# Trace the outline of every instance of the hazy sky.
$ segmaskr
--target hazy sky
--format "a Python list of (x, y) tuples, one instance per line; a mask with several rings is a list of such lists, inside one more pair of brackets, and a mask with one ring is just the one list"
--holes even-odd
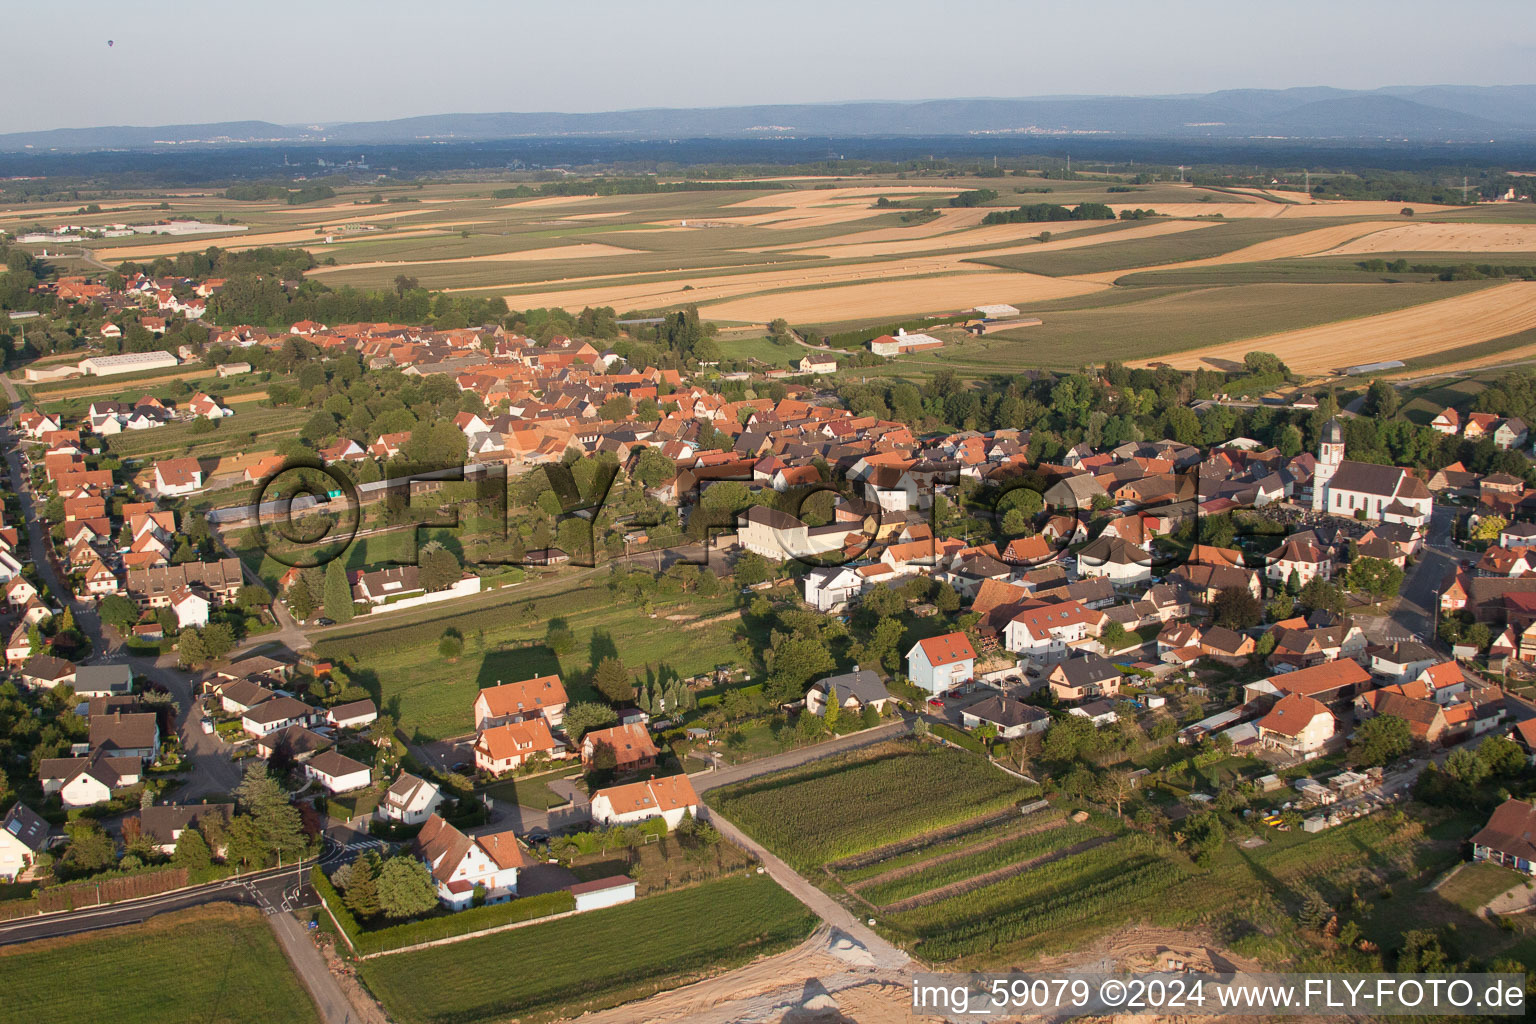
[(214, 0), (162, 0), (150, 6), (103, 0), (13, 5), (7, 12), (7, 87), (0, 105), (0, 131), (125, 124), (150, 125), (254, 119), (287, 124), (383, 119), (446, 112), (587, 111), (658, 106), (727, 106), (759, 103), (1064, 94), (1151, 94), (1318, 85), (1358, 88), (1408, 84), (1525, 84), (1536, 80), (1536, 5), (1527, 0), (1488, 0), (1468, 9), (1426, 0), (1293, 0), (1289, 3), (1197, 0), (1099, 0), (1093, 4), (1023, 0), (771, 0), (558, 0), (530, 3), (513, 0), (268, 0), (240, 5)]

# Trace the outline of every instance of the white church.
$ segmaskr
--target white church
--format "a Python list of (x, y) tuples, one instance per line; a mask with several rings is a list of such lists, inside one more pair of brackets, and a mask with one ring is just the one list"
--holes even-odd
[(1425, 483), (1405, 468), (1346, 460), (1342, 426), (1336, 419), (1331, 419), (1324, 425), (1312, 487), (1312, 509), (1343, 517), (1362, 518), (1374, 522), (1402, 523), (1421, 528), (1429, 522), (1432, 509), (1432, 496)]

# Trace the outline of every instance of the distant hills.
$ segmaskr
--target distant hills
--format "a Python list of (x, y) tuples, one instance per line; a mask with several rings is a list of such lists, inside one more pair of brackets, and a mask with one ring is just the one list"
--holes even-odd
[(1276, 90), (1226, 90), (1200, 95), (1156, 96), (1058, 96), (1027, 98), (768, 105), (724, 108), (647, 109), (593, 113), (520, 113), (442, 114), (383, 121), (290, 125), (253, 121), (149, 127), (62, 129), (0, 135), (0, 151), (94, 150), (277, 144), (384, 145), (439, 141), (484, 142), (533, 138), (583, 138), (624, 140), (943, 136), (1081, 136), (1135, 139), (1402, 141), (1466, 143), (1536, 140), (1536, 85), (1483, 87), (1447, 86), (1393, 87), (1364, 91), (1317, 87)]

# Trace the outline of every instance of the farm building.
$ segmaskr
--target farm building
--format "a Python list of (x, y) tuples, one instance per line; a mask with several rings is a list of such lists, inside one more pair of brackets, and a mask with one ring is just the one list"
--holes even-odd
[(150, 370), (175, 367), (179, 365), (178, 359), (170, 353), (157, 351), (127, 353), (105, 356), (92, 356), (80, 361), (78, 368), (81, 373), (100, 376), (139, 372)]

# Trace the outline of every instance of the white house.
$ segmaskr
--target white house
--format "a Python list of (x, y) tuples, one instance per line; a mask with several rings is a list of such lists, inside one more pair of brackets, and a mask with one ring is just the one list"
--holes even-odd
[(934, 694), (938, 694), (973, 678), (976, 654), (964, 632), (954, 632), (919, 641), (906, 654), (909, 677), (915, 685)]
[(803, 374), (829, 374), (837, 372), (838, 366), (837, 360), (830, 356), (823, 356), (809, 353), (802, 357), (797, 366), (798, 371)]
[(804, 577), (805, 601), (818, 611), (831, 612), (841, 609), (864, 591), (865, 582), (858, 572), (847, 566), (815, 568)]
[(1064, 601), (1059, 603), (1038, 605), (1020, 611), (1004, 628), (1004, 644), (1007, 650), (1043, 661), (1059, 660), (1075, 649), (1087, 645), (1091, 632), (1096, 630), (1105, 617), (1103, 612), (1086, 608), (1078, 601)]
[(368, 766), (332, 750), (327, 750), (316, 755), (303, 764), (305, 776), (318, 782), (332, 793), (344, 793), (371, 785), (371, 770)]
[(245, 732), (253, 737), (261, 737), (296, 724), (307, 725), (315, 712), (311, 707), (291, 697), (276, 696), (247, 709), (242, 715), (242, 726)]
[(0, 880), (13, 881), (35, 864), (37, 856), (46, 848), (49, 832), (48, 823), (19, 801), (10, 810), (0, 824)]
[(1150, 583), (1152, 576), (1150, 554), (1117, 536), (1100, 536), (1079, 551), (1077, 557), (1078, 575), (1083, 578), (1107, 578), (1116, 586)]
[(207, 625), (209, 621), (210, 601), (196, 590), (183, 586), (172, 591), (169, 597), (169, 605), (176, 617), (180, 629), (199, 628)]
[(58, 794), (65, 808), (85, 807), (110, 800), (114, 792), (141, 782), (142, 762), (138, 757), (120, 757), (99, 753), (90, 757), (44, 759), (40, 764), (39, 777), (45, 796)]
[(377, 720), (378, 712), (374, 703), (370, 698), (331, 707), (327, 712), (326, 717), (328, 723), (336, 728), (351, 729), (359, 729), (367, 726)]
[(153, 472), (153, 486), (156, 493), (162, 496), (178, 496), (193, 493), (203, 487), (203, 473), (200, 462), (192, 457), (164, 460), (156, 463)]
[(516, 895), (519, 871), (532, 864), (513, 832), (508, 831), (471, 838), (458, 830), (434, 813), (429, 818), (412, 844), (412, 852), (426, 864), (436, 885), (439, 900), (452, 910), (463, 910), (473, 903), (477, 886), (483, 887), (485, 903), (502, 902)]
[(409, 773), (403, 773), (387, 791), (376, 812), (378, 817), (406, 825), (422, 824), (435, 813), (442, 800), (441, 792), (435, 785)]
[(1332, 713), (1319, 700), (1297, 693), (1290, 693), (1280, 699), (1268, 713), (1257, 722), (1260, 743), (1296, 753), (1305, 753), (1318, 750), (1334, 735), (1336, 724)]
[(687, 813), (697, 815), (699, 800), (686, 774), (599, 789), (591, 800), (591, 815), (594, 822), (604, 826), (629, 825), (659, 817), (664, 819), (669, 829), (675, 828)]

